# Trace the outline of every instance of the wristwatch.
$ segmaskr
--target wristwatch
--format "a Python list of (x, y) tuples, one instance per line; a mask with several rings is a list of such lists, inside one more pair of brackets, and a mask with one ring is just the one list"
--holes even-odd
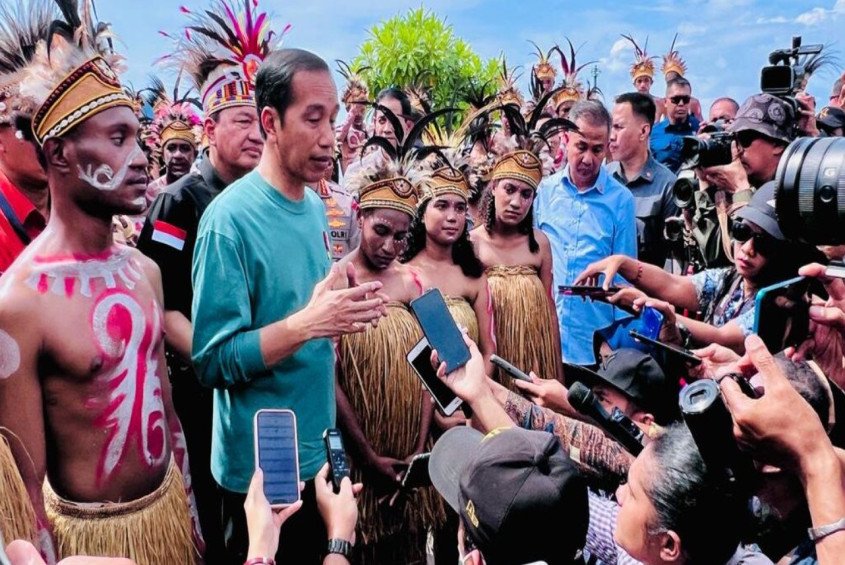
[(808, 534), (810, 539), (815, 542), (820, 540), (825, 537), (839, 531), (845, 530), (845, 517), (839, 520), (830, 524), (808, 529)]
[(348, 541), (343, 539), (333, 538), (328, 541), (327, 554), (339, 554), (347, 558), (350, 558), (352, 549), (352, 544)]

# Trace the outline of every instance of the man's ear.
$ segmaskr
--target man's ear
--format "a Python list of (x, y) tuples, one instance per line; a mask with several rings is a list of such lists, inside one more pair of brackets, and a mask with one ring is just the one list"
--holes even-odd
[(773, 151), (773, 155), (778, 157), (778, 158), (782, 155), (786, 148), (787, 147), (781, 144), (774, 144)]
[(654, 424), (654, 416), (650, 413), (645, 412), (641, 411), (636, 411), (632, 416), (632, 420), (637, 423), (642, 424), (646, 429)]
[(277, 125), (281, 125), (279, 115), (277, 110), (269, 106), (265, 106), (261, 111), (259, 118), (261, 126), (268, 138), (275, 137)]
[(43, 145), (42, 150), (49, 167), (64, 175), (70, 174), (70, 165), (67, 156), (68, 151), (71, 151), (71, 145), (66, 139), (58, 138), (50, 138)]
[(671, 530), (659, 534), (660, 544), (660, 557), (663, 562), (679, 562), (682, 557), (682, 552), (681, 541), (677, 533)]
[(218, 124), (215, 120), (210, 117), (206, 117), (204, 121), (203, 126), (204, 133), (207, 139), (210, 146), (216, 146), (216, 128)]

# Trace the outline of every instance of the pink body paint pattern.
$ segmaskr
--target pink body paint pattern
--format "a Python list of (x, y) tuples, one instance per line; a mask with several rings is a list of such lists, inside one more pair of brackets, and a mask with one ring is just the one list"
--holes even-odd
[(132, 255), (130, 249), (119, 249), (103, 257), (80, 260), (75, 257), (45, 258), (37, 258), (31, 273), (27, 280), (28, 285), (42, 294), (50, 293), (72, 297), (76, 289), (85, 297), (92, 297), (92, 284), (101, 280), (107, 289), (115, 289), (119, 280), (129, 289), (133, 289), (142, 276), (142, 270), (139, 262)]
[(160, 381), (157, 373), (158, 363), (158, 347), (161, 337), (161, 315), (155, 300), (151, 306), (155, 314), (149, 324), (142, 308), (132, 295), (121, 290), (108, 290), (98, 298), (92, 313), (92, 325), (97, 344), (103, 354), (115, 364), (102, 375), (109, 390), (109, 403), (95, 421), (95, 425), (108, 431), (108, 438), (102, 452), (97, 470), (98, 485), (110, 477), (128, 448), (134, 445), (150, 468), (162, 464), (166, 455), (166, 426)]

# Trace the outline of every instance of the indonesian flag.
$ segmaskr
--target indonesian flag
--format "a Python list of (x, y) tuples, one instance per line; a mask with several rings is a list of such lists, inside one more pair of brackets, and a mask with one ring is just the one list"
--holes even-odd
[(161, 220), (155, 220), (153, 228), (152, 240), (171, 247), (180, 251), (184, 248), (187, 232), (182, 229)]

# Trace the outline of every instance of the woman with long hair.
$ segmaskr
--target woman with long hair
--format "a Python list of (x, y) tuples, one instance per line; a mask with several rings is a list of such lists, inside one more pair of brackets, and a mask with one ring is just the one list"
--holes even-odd
[(403, 261), (419, 270), (428, 285), (441, 290), (456, 321), (468, 329), (469, 335), (477, 339), (486, 364), (491, 368), (489, 357), (496, 351), (494, 328), (493, 307), (483, 266), (476, 255), (469, 237), (467, 222), (469, 187), (464, 174), (449, 165), (432, 172), (430, 188), (424, 192), (409, 233)]
[[(562, 379), (562, 369), (559, 330), (552, 292), (552, 258), (550, 244), (545, 234), (533, 226), (532, 207), (537, 188), (543, 176), (542, 162), (534, 153), (524, 150), (517, 150), (504, 155), (496, 164), (492, 172), (484, 224), (471, 231), (470, 238), (486, 271), (493, 300), (498, 354), (525, 372), (533, 371), (538, 377)], [(502, 384), (512, 385), (509, 379)]]

